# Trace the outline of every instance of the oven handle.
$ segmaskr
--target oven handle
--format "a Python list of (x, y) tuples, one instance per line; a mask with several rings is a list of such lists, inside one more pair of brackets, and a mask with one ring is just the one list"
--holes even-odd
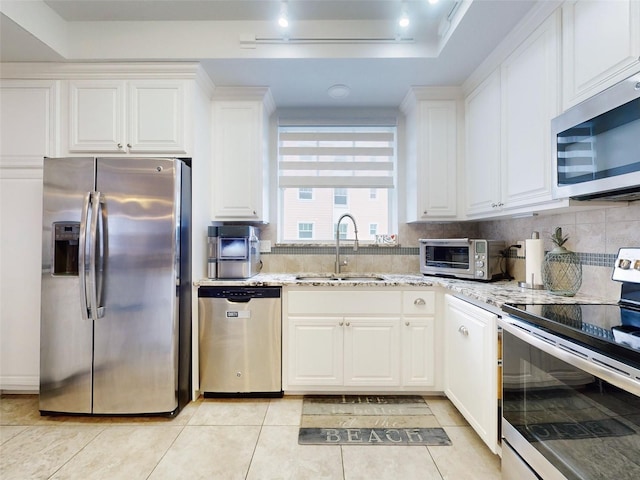
[(597, 377), (635, 395), (640, 396), (640, 376), (613, 365), (616, 361), (602, 355), (598, 355), (593, 351), (590, 356), (584, 352), (591, 351), (580, 346), (572, 347), (571, 342), (556, 342), (541, 335), (536, 335), (536, 327), (520, 321), (516, 318), (511, 316), (498, 317), (498, 325), (521, 340), (546, 353)]

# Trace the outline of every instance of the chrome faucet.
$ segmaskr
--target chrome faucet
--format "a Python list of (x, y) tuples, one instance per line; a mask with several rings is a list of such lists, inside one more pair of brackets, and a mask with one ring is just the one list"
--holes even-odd
[(353, 216), (349, 214), (343, 214), (339, 219), (337, 223), (336, 232), (336, 250), (335, 271), (336, 275), (340, 273), (341, 266), (340, 261), (340, 225), (342, 220), (346, 217), (350, 218), (353, 223), (354, 227), (355, 238), (353, 250), (357, 252), (358, 246), (358, 232), (356, 222)]

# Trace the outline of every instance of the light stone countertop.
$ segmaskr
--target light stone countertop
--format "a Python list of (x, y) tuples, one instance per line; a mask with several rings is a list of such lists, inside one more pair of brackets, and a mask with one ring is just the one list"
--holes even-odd
[[(553, 294), (545, 290), (532, 290), (519, 287), (517, 281), (513, 280), (509, 281), (483, 282), (410, 274), (375, 274), (384, 280), (368, 280), (358, 279), (338, 281), (320, 277), (309, 280), (300, 280), (295, 277), (306, 275), (312, 278), (314, 274), (294, 273), (260, 273), (248, 279), (232, 280), (217, 279), (219, 280), (203, 279), (195, 283), (196, 286), (247, 286), (332, 287), (336, 288), (349, 287), (441, 287), (474, 300), (499, 308), (505, 303), (517, 303), (521, 304), (538, 303), (562, 303), (566, 304), (585, 303), (602, 303), (611, 304), (616, 302), (608, 301), (597, 297), (582, 295), (578, 292), (574, 297), (567, 297)], [(362, 274), (368, 276), (374, 274)]]

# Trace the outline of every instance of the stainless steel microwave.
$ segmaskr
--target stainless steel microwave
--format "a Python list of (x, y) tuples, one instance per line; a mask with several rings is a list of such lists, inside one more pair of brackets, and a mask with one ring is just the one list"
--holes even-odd
[(479, 239), (460, 238), (456, 239), (419, 239), (420, 267), (420, 272), (426, 275), (435, 275), (474, 280), (489, 281), (501, 279), (507, 277), (506, 270), (504, 270), (503, 254), (506, 244), (502, 241)]
[(572, 198), (580, 200), (598, 199), (621, 200), (640, 200), (640, 74), (636, 74), (579, 104), (551, 121), (554, 169), (553, 198)]

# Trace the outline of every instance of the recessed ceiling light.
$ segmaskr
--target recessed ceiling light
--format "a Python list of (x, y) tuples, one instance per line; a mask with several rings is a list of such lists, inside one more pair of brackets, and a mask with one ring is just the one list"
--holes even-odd
[(288, 11), (287, 4), (284, 0), (281, 4), (280, 11), (278, 19), (278, 23), (282, 28), (286, 28), (289, 26)]
[(401, 15), (398, 21), (398, 23), (401, 28), (406, 28), (410, 25), (410, 20), (408, 14), (406, 4), (403, 3), (402, 6)]
[(337, 84), (332, 86), (328, 88), (328, 95), (335, 99), (339, 99), (346, 98), (350, 93), (350, 89), (347, 85), (341, 84)]

